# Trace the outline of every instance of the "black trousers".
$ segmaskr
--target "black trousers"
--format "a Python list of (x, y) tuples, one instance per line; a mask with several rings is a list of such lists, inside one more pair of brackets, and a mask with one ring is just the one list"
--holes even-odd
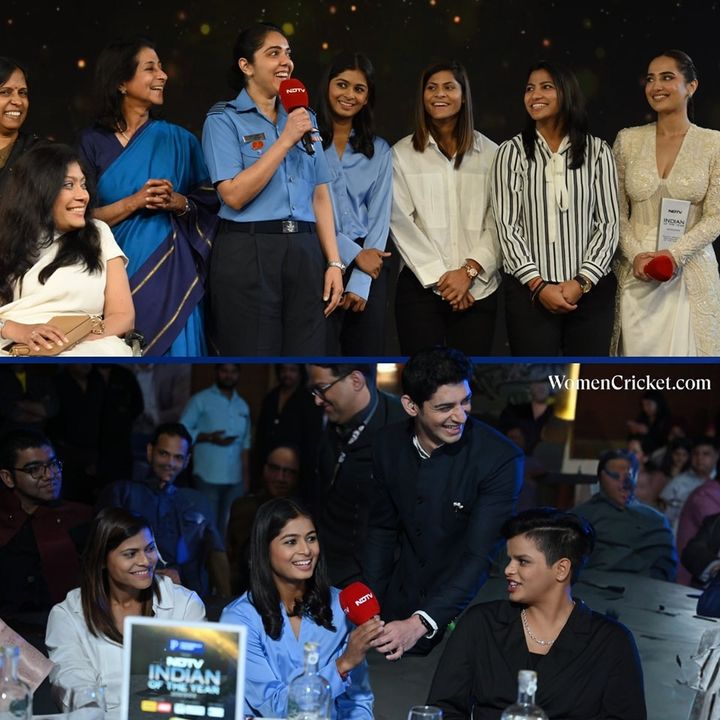
[(385, 349), (385, 330), (387, 310), (387, 302), (390, 268), (385, 263), (378, 278), (372, 281), (368, 298), (364, 311), (359, 313), (351, 311), (335, 310), (328, 319), (327, 338), (327, 353), (331, 356), (383, 356)]
[(210, 336), (212, 348), (220, 355), (235, 356), (324, 356), (326, 325), (322, 295), (325, 262), (316, 233), (268, 234), (238, 231), (231, 222), (223, 221), (213, 246), (209, 274), (211, 327)]
[(395, 304), (397, 327), (401, 353), (409, 356), (421, 349), (436, 345), (446, 345), (460, 350), (469, 356), (487, 356), (491, 352), (497, 309), (497, 292), (486, 298), (477, 301), (466, 311), (453, 311), (451, 305), (430, 289), (424, 288), (409, 268), (405, 267), (398, 278)]
[(518, 356), (608, 356), (614, 319), (616, 283), (614, 274), (610, 273), (603, 278), (591, 290), (578, 301), (576, 310), (566, 314), (552, 314), (538, 302), (530, 303), (531, 294), (526, 286), (510, 275), (504, 277), (507, 330), (511, 353)]

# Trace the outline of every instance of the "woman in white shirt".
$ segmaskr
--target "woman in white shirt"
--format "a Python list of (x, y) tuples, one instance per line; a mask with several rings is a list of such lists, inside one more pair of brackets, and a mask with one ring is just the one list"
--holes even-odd
[(65, 599), (51, 610), (47, 625), (46, 644), (50, 658), (55, 664), (50, 676), (53, 691), (64, 711), (68, 711), (72, 688), (96, 685), (105, 686), (108, 720), (119, 719), (120, 709), (123, 659), (123, 623), (126, 616), (143, 616), (192, 621), (205, 620), (204, 604), (195, 593), (174, 583), (167, 577), (155, 575), (158, 553), (151, 530), (141, 516), (120, 508), (106, 508), (97, 515), (91, 528), (81, 566), (81, 587), (70, 591)]
[(589, 134), (584, 98), (577, 79), (571, 71), (557, 63), (540, 62), (531, 68), (523, 95), (527, 118), (524, 130), (500, 146), (493, 169), (493, 204), (506, 274), (505, 299), (508, 337), (512, 355), (608, 355), (613, 321), (615, 281), (609, 267), (618, 241), (617, 177), (612, 152), (605, 142)]
[(498, 146), (474, 129), (469, 77), (461, 64), (450, 60), (432, 65), (421, 74), (415, 113), (415, 131), (393, 146), (393, 201), (391, 231), (405, 266), (397, 280), (396, 315), (401, 352), (409, 355), (424, 347), (441, 344), (450, 345), (470, 355), (488, 355), (491, 349), (496, 316), (500, 253), (490, 209), (489, 183), (491, 165)]

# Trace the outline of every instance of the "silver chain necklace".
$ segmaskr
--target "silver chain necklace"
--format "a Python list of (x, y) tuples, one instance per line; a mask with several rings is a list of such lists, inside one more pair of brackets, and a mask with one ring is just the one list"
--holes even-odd
[[(529, 626), (526, 614), (526, 609), (521, 610), (521, 618), (524, 629), (529, 637), (537, 644), (543, 647), (547, 647), (552, 646), (557, 639), (557, 635), (553, 640), (543, 640), (536, 637), (532, 632)], [(572, 606), (574, 609), (575, 603), (573, 600)]]

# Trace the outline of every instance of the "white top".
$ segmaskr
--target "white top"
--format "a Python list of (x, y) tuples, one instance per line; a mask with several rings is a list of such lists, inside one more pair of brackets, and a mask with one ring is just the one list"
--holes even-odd
[(391, 232), (404, 262), (425, 288), (432, 288), (445, 272), (460, 268), (467, 259), (475, 259), (484, 269), (471, 285), (470, 292), (476, 300), (489, 296), (499, 287), (500, 248), (490, 205), (490, 171), (498, 145), (475, 130), (473, 144), (466, 154), (459, 169), (443, 154), (431, 135), (424, 153), (413, 150), (411, 135), (393, 145), (393, 205), (391, 219)]
[[(80, 588), (69, 591), (65, 600), (52, 608), (48, 620), (46, 635), (46, 644), (50, 659), (56, 664), (50, 675), (54, 695), (65, 711), (69, 710), (70, 690), (74, 687), (99, 683), (106, 686), (107, 720), (118, 720), (120, 711), (123, 669), (123, 645), (92, 635), (87, 627), (82, 610)], [(153, 615), (160, 619), (200, 621), (205, 620), (205, 607), (196, 593), (174, 583), (166, 576), (157, 576), (160, 590), (160, 598), (153, 598)]]
[[(101, 258), (102, 269), (98, 272), (89, 273), (83, 265), (67, 266), (57, 269), (43, 285), (39, 280), (39, 273), (55, 259), (59, 246), (55, 241), (42, 250), (38, 259), (21, 280), (17, 280), (13, 288), (14, 300), (0, 308), (1, 319), (27, 324), (46, 323), (55, 316), (66, 315), (103, 315), (108, 261), (120, 256), (127, 266), (127, 259), (118, 245), (108, 225), (100, 220), (93, 220), (100, 232)], [(132, 356), (132, 350), (120, 337), (109, 336), (96, 340), (82, 342), (60, 355), (101, 356)], [(0, 340), (1, 349), (11, 344), (11, 340)]]

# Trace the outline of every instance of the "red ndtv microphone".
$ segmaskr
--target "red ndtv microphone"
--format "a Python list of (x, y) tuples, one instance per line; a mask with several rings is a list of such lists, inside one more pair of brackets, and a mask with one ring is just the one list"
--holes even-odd
[[(307, 90), (301, 81), (294, 78), (289, 78), (282, 81), (279, 88), (279, 98), (285, 110), (289, 114), (294, 110), (298, 108), (303, 108), (307, 109), (309, 106), (309, 96)], [(302, 142), (305, 152), (309, 155), (314, 155), (315, 151), (312, 140), (311, 133), (308, 132), (303, 135)]]
[(658, 255), (651, 260), (645, 265), (644, 270), (645, 274), (660, 282), (665, 282), (672, 278), (674, 273), (673, 264), (670, 258), (664, 255)]
[(380, 606), (378, 601), (374, 594), (368, 586), (360, 582), (354, 582), (341, 590), (339, 597), (342, 609), (351, 621), (358, 626), (363, 624), (375, 616), (380, 614)]

